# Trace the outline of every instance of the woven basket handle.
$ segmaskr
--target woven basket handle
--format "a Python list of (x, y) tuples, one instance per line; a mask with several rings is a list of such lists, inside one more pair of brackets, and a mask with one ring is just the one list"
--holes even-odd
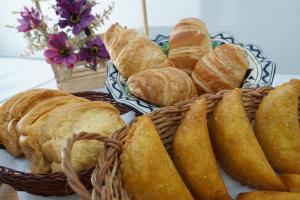
[(101, 135), (97, 133), (93, 133), (81, 132), (78, 134), (73, 134), (72, 138), (67, 139), (66, 144), (63, 150), (62, 155), (62, 170), (66, 176), (69, 184), (72, 189), (79, 195), (81, 199), (86, 200), (92, 199), (90, 198), (90, 194), (83, 184), (81, 182), (77, 174), (72, 167), (71, 162), (71, 153), (73, 146), (77, 141), (84, 140), (97, 140), (103, 142), (108, 146), (119, 147), (119, 143), (121, 142), (112, 139), (106, 136)]

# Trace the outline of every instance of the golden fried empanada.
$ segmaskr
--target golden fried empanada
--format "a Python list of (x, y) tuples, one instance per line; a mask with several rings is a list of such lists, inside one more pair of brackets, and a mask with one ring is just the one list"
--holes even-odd
[(281, 179), (283, 182), (287, 187), (290, 192), (296, 192), (300, 193), (300, 174), (282, 174), (281, 177)]
[(130, 128), (126, 139), (120, 159), (121, 159), (121, 168), (124, 185), (131, 199), (140, 200), (188, 200), (193, 199), (191, 194), (180, 177), (167, 152), (162, 143), (153, 123), (148, 116), (140, 116), (137, 120)]
[(238, 195), (238, 196), (237, 200), (300, 200), (300, 193), (282, 192), (263, 191), (258, 191), (256, 192), (242, 193)]
[(265, 97), (263, 99), (256, 114), (255, 133), (260, 144), (272, 166), (279, 171), (283, 173), (300, 173), (300, 133), (298, 117), (298, 100), (300, 92), (300, 80), (292, 80), (278, 87), (273, 90)]
[(214, 149), (217, 156), (226, 171), (234, 178), (238, 180), (242, 183), (258, 189), (275, 190), (284, 190), (285, 186), (272, 168), (257, 141), (243, 106), (241, 94), (239, 89), (235, 89), (223, 95), (223, 98), (217, 105), (214, 111), (210, 126), (210, 131), (212, 138)]
[(181, 123), (176, 132), (173, 145), (173, 156), (174, 162), (185, 182), (197, 199), (208, 200), (217, 200), (221, 199), (224, 200), (231, 199), (228, 193), (222, 177), (218, 168), (213, 150), (212, 149), (207, 126), (206, 113), (206, 102), (204, 98), (199, 99), (190, 108), (185, 115)]

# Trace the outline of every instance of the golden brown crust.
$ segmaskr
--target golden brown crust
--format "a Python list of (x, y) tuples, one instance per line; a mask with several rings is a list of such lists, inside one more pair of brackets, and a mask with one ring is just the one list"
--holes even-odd
[(107, 49), (110, 54), (112, 62), (114, 63), (118, 70), (123, 76), (128, 78), (130, 76), (147, 69), (158, 68), (169, 66), (173, 66), (173, 64), (162, 51), (159, 46), (146, 37), (142, 35), (131, 29), (124, 28), (118, 24), (113, 24), (107, 31), (104, 36), (104, 42)]
[(42, 151), (38, 141), (41, 136), (41, 129), (45, 124), (46, 120), (57, 110), (62, 108), (65, 104), (69, 104), (83, 102), (88, 102), (88, 100), (83, 98), (72, 96), (62, 96), (58, 97), (55, 97), (44, 101), (36, 106), (32, 109), (23, 117), (21, 119), (18, 123), (17, 128), (21, 135), (19, 139), (19, 144), (26, 157), (29, 161), (32, 173), (45, 173), (49, 171), (49, 165), (42, 153)]
[(223, 89), (233, 89), (239, 87), (243, 80), (245, 75), (248, 68), (248, 63), (245, 52), (242, 48), (237, 45), (231, 44), (225, 44), (218, 47), (200, 59), (196, 65), (192, 74), (193, 81), (194, 81), (199, 93), (215, 93)]
[(287, 187), (290, 192), (295, 192), (300, 193), (300, 174), (282, 174), (280, 177), (283, 182)]
[(7, 149), (11, 154), (15, 156), (19, 156), (23, 154), (23, 153), (20, 148), (19, 144), (19, 140), (20, 134), (17, 130), (17, 124), (20, 119), (30, 110), (35, 106), (41, 102), (48, 99), (58, 96), (62, 96), (71, 95), (65, 92), (56, 90), (40, 89), (23, 96), (16, 101), (11, 108), (9, 117), (10, 121), (8, 125), (8, 144)]
[(210, 141), (207, 125), (206, 116), (206, 102), (204, 98), (199, 99), (190, 108), (185, 115), (176, 132), (173, 145), (173, 160), (179, 172), (187, 185), (197, 199), (210, 200), (219, 199), (226, 200), (230, 200), (231, 198), (227, 190), (222, 177), (220, 173)]
[(189, 76), (181, 70), (174, 67), (167, 67), (163, 68), (157, 69), (152, 69), (141, 72), (130, 77), (127, 82), (130, 90), (134, 95), (151, 103), (156, 105), (165, 106), (172, 105), (180, 101), (188, 99), (197, 96), (197, 92), (194, 84)]
[(242, 193), (238, 195), (238, 196), (237, 200), (299, 200), (300, 198), (300, 193), (283, 192), (263, 191), (258, 191), (256, 192)]
[(31, 93), (36, 90), (30, 90), (28, 91), (22, 92), (15, 95), (9, 98), (0, 108), (0, 141), (2, 141), (2, 143), (7, 149), (8, 143), (8, 132), (7, 127), (10, 120), (9, 119), (9, 115), (11, 108), (16, 101), (21, 97), (29, 93)]
[(266, 97), (264, 97), (256, 113), (255, 127), (256, 131), (256, 136), (272, 166), (279, 171), (283, 173), (300, 173), (300, 133), (298, 117), (298, 100), (300, 93), (300, 80), (292, 80), (272, 90)]
[(205, 25), (201, 20), (194, 18), (187, 18), (179, 21), (175, 27), (170, 37), (170, 48), (168, 58), (174, 63), (176, 67), (183, 70), (190, 75), (192, 72), (196, 63), (205, 55), (212, 50), (211, 41), (207, 29)]
[[(61, 171), (60, 165), (61, 161), (61, 151), (65, 144), (66, 140), (74, 134), (81, 132), (81, 131), (94, 132), (108, 136), (125, 125), (119, 114), (119, 111), (114, 106), (109, 103), (98, 101), (94, 101), (92, 102), (86, 102), (69, 105), (64, 106), (56, 112), (47, 120), (46, 124), (43, 128), (41, 136), (41, 141), (42, 151), (46, 158), (50, 161), (52, 172)], [(97, 157), (103, 146), (102, 142), (89, 140), (90, 141), (80, 141), (75, 144), (72, 150), (71, 161), (73, 168), (77, 171), (93, 167), (96, 161)]]
[(273, 170), (259, 144), (255, 137), (243, 106), (241, 94), (239, 89), (236, 89), (225, 94), (222, 99), (217, 105), (213, 113), (210, 126), (210, 132), (215, 152), (225, 170), (234, 178), (238, 180), (242, 183), (258, 189), (273, 190), (285, 190), (286, 188), (280, 179)]
[(121, 163), (122, 176), (124, 183), (124, 185), (131, 199), (139, 199), (148, 200), (152, 199), (159, 200), (164, 200), (168, 199), (177, 200), (184, 200), (193, 199), (189, 191), (186, 187), (166, 151), (154, 126), (154, 125), (149, 117), (144, 115), (138, 118), (136, 122), (131, 126), (128, 132), (121, 156), (120, 155)]

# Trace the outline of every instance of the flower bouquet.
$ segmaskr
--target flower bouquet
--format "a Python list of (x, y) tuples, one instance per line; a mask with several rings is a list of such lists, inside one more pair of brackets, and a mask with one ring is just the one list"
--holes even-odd
[[(92, 0), (58, 0), (54, 1), (46, 0), (33, 0), (34, 6), (30, 8), (26, 7), (20, 12), (16, 12), (22, 17), (18, 19), (19, 25), (15, 27), (18, 31), (24, 33), (24, 37), (28, 42), (28, 46), (25, 52), (26, 56), (42, 50), (46, 60), (51, 66), (55, 75), (59, 88), (73, 92), (83, 90), (95, 89), (104, 85), (105, 74), (106, 68), (105, 69), (106, 62), (110, 57), (101, 39), (101, 35), (97, 32), (104, 22), (108, 18), (112, 11), (114, 5), (114, 1), (100, 14), (93, 14), (91, 9), (99, 3)], [(40, 5), (47, 4), (49, 9), (54, 11), (54, 18), (44, 14)]]

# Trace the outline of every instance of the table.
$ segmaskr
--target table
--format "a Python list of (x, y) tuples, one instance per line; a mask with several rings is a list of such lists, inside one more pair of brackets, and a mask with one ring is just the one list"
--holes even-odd
[[(33, 88), (40, 88), (57, 89), (56, 84), (53, 73), (50, 66), (43, 60), (34, 59), (36, 60), (21, 58), (0, 58), (0, 104), (4, 102), (6, 99), (15, 94), (22, 91)], [(0, 199), (14, 200), (18, 200), (16, 193), (12, 188), (4, 184), (0, 185)], [(300, 79), (300, 75), (284, 74), (276, 74), (274, 78), (273, 86), (276, 86), (288, 81), (292, 78)], [(103, 87), (100, 91), (107, 91)]]

